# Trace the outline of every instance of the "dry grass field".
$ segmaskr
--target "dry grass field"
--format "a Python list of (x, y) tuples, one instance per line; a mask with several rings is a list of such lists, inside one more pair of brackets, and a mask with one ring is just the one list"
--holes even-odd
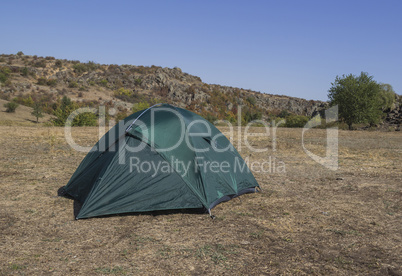
[[(267, 152), (251, 153), (242, 142), (241, 154), (251, 162), (266, 160), (271, 156), (271, 162), (285, 167), (285, 171), (276, 169), (266, 173), (254, 172), (264, 193), (248, 194), (219, 205), (213, 209), (214, 221), (206, 214), (178, 212), (174, 213), (154, 213), (75, 220), (73, 214), (73, 200), (56, 196), (58, 188), (66, 184), (85, 154), (72, 150), (65, 141), (63, 128), (16, 126), (0, 126), (0, 275), (170, 275), (262, 275), (266, 274), (281, 275), (402, 275), (402, 132), (387, 132), (339, 131), (339, 170), (331, 171), (316, 163), (306, 155), (301, 146), (301, 129), (278, 129), (275, 153), (272, 148), (272, 139), (267, 136), (250, 136), (249, 141), (254, 147), (269, 148)], [(312, 130), (308, 132), (307, 148), (318, 155), (324, 156), (325, 130)], [(74, 138), (81, 145), (93, 145), (98, 139), (98, 128), (74, 128)], [(253, 132), (261, 132), (263, 128), (253, 128)]]

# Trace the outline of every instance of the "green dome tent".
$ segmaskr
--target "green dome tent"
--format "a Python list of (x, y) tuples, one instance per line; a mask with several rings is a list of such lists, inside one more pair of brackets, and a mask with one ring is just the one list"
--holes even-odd
[(102, 137), (85, 157), (64, 188), (64, 194), (73, 198), (82, 204), (76, 219), (115, 214), (164, 210), (196, 208), (204, 208), (209, 211), (218, 204), (245, 193), (256, 192), (259, 185), (239, 154), (227, 138), (213, 125), (203, 118), (192, 112), (163, 103), (135, 113), (121, 121)]

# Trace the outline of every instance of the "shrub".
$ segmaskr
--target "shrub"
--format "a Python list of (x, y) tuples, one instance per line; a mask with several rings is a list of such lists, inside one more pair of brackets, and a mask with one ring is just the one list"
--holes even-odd
[(27, 67), (24, 67), (21, 71), (21, 75), (25, 77), (27, 77), (29, 75), (29, 71)]
[(252, 96), (248, 96), (250, 97), (246, 97), (248, 98), (246, 99), (250, 104), (254, 106), (256, 103), (256, 98)]
[(218, 118), (216, 116), (209, 112), (204, 113), (206, 114), (202, 114), (203, 117), (211, 123), (214, 123)]
[(288, 127), (304, 127), (309, 120), (309, 118), (305, 116), (299, 115), (291, 115), (287, 117), (286, 120), (285, 126)]
[(17, 56), (21, 56), (25, 54), (21, 51), (19, 51), (18, 53), (17, 51)]
[(95, 70), (99, 68), (99, 64), (96, 63), (92, 61), (87, 62), (89, 63), (79, 63), (79, 62), (73, 65), (74, 72), (75, 72), (79, 74), (86, 72), (94, 71)]
[(121, 120), (125, 119), (128, 115), (126, 111), (120, 111), (116, 114), (115, 119), (116, 123), (117, 123)]
[(43, 77), (39, 77), (41, 78), (38, 78), (37, 83), (39, 85), (46, 85), (47, 83), (47, 79)]
[(7, 67), (0, 67), (0, 82), (5, 83), (6, 83), (11, 72), (11, 70)]
[(278, 115), (278, 117), (283, 118), (285, 118), (289, 116), (290, 115), (292, 115), (286, 110), (282, 110)]
[(71, 81), (68, 86), (70, 88), (77, 88), (78, 87), (78, 83), (75, 81)]
[(6, 107), (6, 112), (10, 113), (14, 113), (16, 110), (16, 108), (20, 105), (15, 102), (10, 102), (5, 104), (4, 103), (4, 107)]
[(63, 65), (62, 61), (60, 60), (56, 60), (55, 65), (55, 67), (61, 68)]
[(48, 79), (46, 83), (48, 86), (55, 87), (57, 84), (57, 79), (50, 79), (49, 80)]
[(46, 60), (42, 59), (43, 60), (38, 61), (33, 64), (34, 67), (38, 67), (45, 68), (46, 66)]
[(102, 86), (107, 87), (108, 83), (108, 80), (104, 79), (103, 79), (98, 83)]
[(132, 112), (134, 113), (139, 111), (142, 110), (149, 108), (150, 106), (148, 102), (138, 102), (140, 103), (135, 103), (132, 108)]
[(135, 78), (134, 85), (136, 86), (140, 86), (142, 82), (142, 79), (138, 78), (136, 80)]
[(123, 88), (119, 88), (118, 90), (114, 91), (114, 95), (117, 96), (131, 96), (133, 92), (132, 90)]

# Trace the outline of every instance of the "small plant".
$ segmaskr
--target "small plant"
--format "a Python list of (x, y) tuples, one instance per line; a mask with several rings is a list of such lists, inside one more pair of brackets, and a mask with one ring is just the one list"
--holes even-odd
[(48, 86), (55, 87), (57, 84), (57, 79), (50, 79), (49, 80), (48, 79), (46, 83)]
[(79, 86), (77, 82), (75, 81), (71, 81), (68, 86), (70, 88), (77, 88)]
[(134, 104), (132, 110), (133, 113), (137, 112), (141, 110), (143, 110), (149, 108), (149, 103), (145, 102), (141, 102)]
[(249, 98), (248, 96), (246, 100), (250, 103), (250, 104), (254, 106), (256, 103), (257, 102), (255, 97), (251, 96), (249, 96)]
[(5, 83), (6, 83), (11, 72), (11, 70), (7, 67), (0, 67), (0, 82)]
[(98, 83), (102, 86), (107, 87), (108, 81), (109, 80), (103, 79)]
[(39, 77), (41, 78), (38, 78), (37, 83), (39, 85), (46, 85), (47, 83), (47, 79), (43, 77)]
[(29, 75), (29, 71), (27, 67), (24, 67), (21, 71), (21, 75), (25, 77), (27, 77)]
[(61, 68), (63, 65), (62, 61), (60, 60), (56, 60), (55, 63), (55, 67)]
[(17, 56), (21, 56), (25, 54), (21, 51), (19, 51), (18, 53), (17, 51)]
[(285, 118), (289, 116), (290, 115), (292, 115), (286, 110), (282, 110), (278, 115), (278, 117), (283, 118)]
[(43, 60), (40, 60), (34, 63), (33, 65), (34, 67), (38, 67), (45, 68), (47, 63), (46, 64), (46, 60), (45, 59), (41, 59)]
[(136, 78), (134, 82), (135, 86), (140, 86), (142, 82), (142, 79), (138, 78), (137, 79)]
[(6, 112), (9, 113), (15, 113), (16, 109), (16, 108), (20, 105), (14, 102), (10, 102), (5, 104), (4, 103), (4, 107), (6, 107)]

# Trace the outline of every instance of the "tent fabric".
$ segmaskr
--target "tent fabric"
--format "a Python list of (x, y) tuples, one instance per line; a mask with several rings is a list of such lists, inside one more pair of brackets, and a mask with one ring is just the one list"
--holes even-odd
[[(227, 138), (212, 124), (200, 116), (192, 112), (166, 104), (164, 104), (134, 113), (121, 121), (100, 139), (83, 160), (64, 188), (65, 193), (83, 204), (76, 218), (79, 219), (105, 215), (160, 210), (199, 208), (211, 209), (219, 203), (245, 193), (254, 192), (259, 185), (243, 159)], [(219, 170), (219, 164), (224, 164), (224, 170)]]

